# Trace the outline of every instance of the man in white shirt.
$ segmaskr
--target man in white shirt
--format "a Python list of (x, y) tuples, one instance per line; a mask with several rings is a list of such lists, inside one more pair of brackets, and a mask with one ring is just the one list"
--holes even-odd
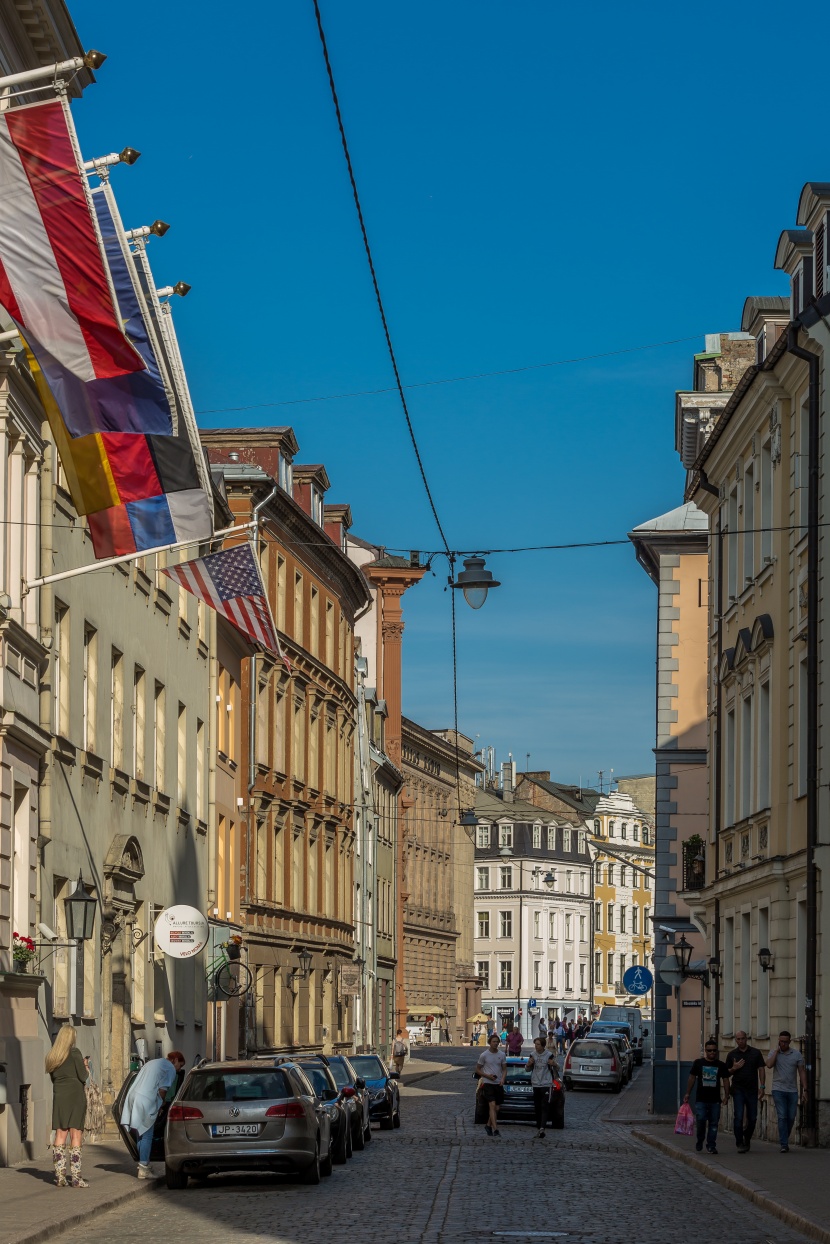
[(480, 1078), (479, 1091), (488, 1105), (488, 1121), (484, 1128), (488, 1136), (500, 1136), (497, 1124), (498, 1110), (504, 1099), (503, 1085), (506, 1077), (506, 1055), (500, 1048), (500, 1040), (498, 1034), (492, 1032), (488, 1041), (488, 1048), (479, 1055), (475, 1073)]

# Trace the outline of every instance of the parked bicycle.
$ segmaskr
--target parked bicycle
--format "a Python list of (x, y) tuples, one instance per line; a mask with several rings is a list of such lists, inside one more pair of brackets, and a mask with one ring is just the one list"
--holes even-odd
[(242, 941), (241, 937), (236, 936), (219, 945), (216, 957), (209, 964), (205, 972), (215, 998), (218, 993), (228, 998), (241, 996), (249, 991), (253, 984), (253, 976), (247, 965), (241, 961), (241, 953)]

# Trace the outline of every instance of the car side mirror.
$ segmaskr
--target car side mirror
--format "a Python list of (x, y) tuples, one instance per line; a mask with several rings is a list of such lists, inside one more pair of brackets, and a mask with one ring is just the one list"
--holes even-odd
[(388, 1078), (396, 1080), (400, 1079), (400, 1073), (396, 1070), (390, 1070), (388, 1074)]
[(362, 1077), (358, 1077), (355, 1081), (355, 1087), (362, 1090), (366, 1087), (366, 1082)]
[(329, 1089), (324, 1090), (323, 1096), (323, 1100), (328, 1101), (336, 1100), (338, 1093), (338, 1089), (327, 1088)]

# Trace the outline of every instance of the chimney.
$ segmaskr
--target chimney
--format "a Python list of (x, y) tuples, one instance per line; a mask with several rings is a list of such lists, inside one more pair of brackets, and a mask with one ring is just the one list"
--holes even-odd
[(511, 761), (501, 763), (501, 785), (503, 802), (512, 803), (514, 799), (515, 777), (515, 763)]

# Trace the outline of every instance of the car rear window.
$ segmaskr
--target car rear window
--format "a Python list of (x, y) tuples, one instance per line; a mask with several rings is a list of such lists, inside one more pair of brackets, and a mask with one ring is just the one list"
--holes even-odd
[(381, 1079), (386, 1077), (386, 1070), (378, 1057), (370, 1055), (354, 1056), (350, 1060), (358, 1075), (366, 1079)]
[(294, 1096), (285, 1075), (281, 1070), (245, 1071), (215, 1070), (194, 1071), (183, 1090), (179, 1100), (209, 1102), (270, 1100)]
[(329, 1063), (329, 1068), (338, 1088), (342, 1088), (351, 1084), (351, 1081), (343, 1063), (333, 1059)]
[(585, 1060), (598, 1059), (607, 1059), (612, 1056), (612, 1052), (607, 1042), (601, 1041), (581, 1040), (574, 1043), (570, 1050), (571, 1057)]
[(302, 1070), (311, 1082), (315, 1092), (319, 1096), (321, 1096), (332, 1087), (324, 1068), (307, 1064), (302, 1064)]
[(525, 1084), (530, 1083), (531, 1078), (530, 1073), (522, 1067), (512, 1067), (508, 1066), (506, 1081), (507, 1084)]

